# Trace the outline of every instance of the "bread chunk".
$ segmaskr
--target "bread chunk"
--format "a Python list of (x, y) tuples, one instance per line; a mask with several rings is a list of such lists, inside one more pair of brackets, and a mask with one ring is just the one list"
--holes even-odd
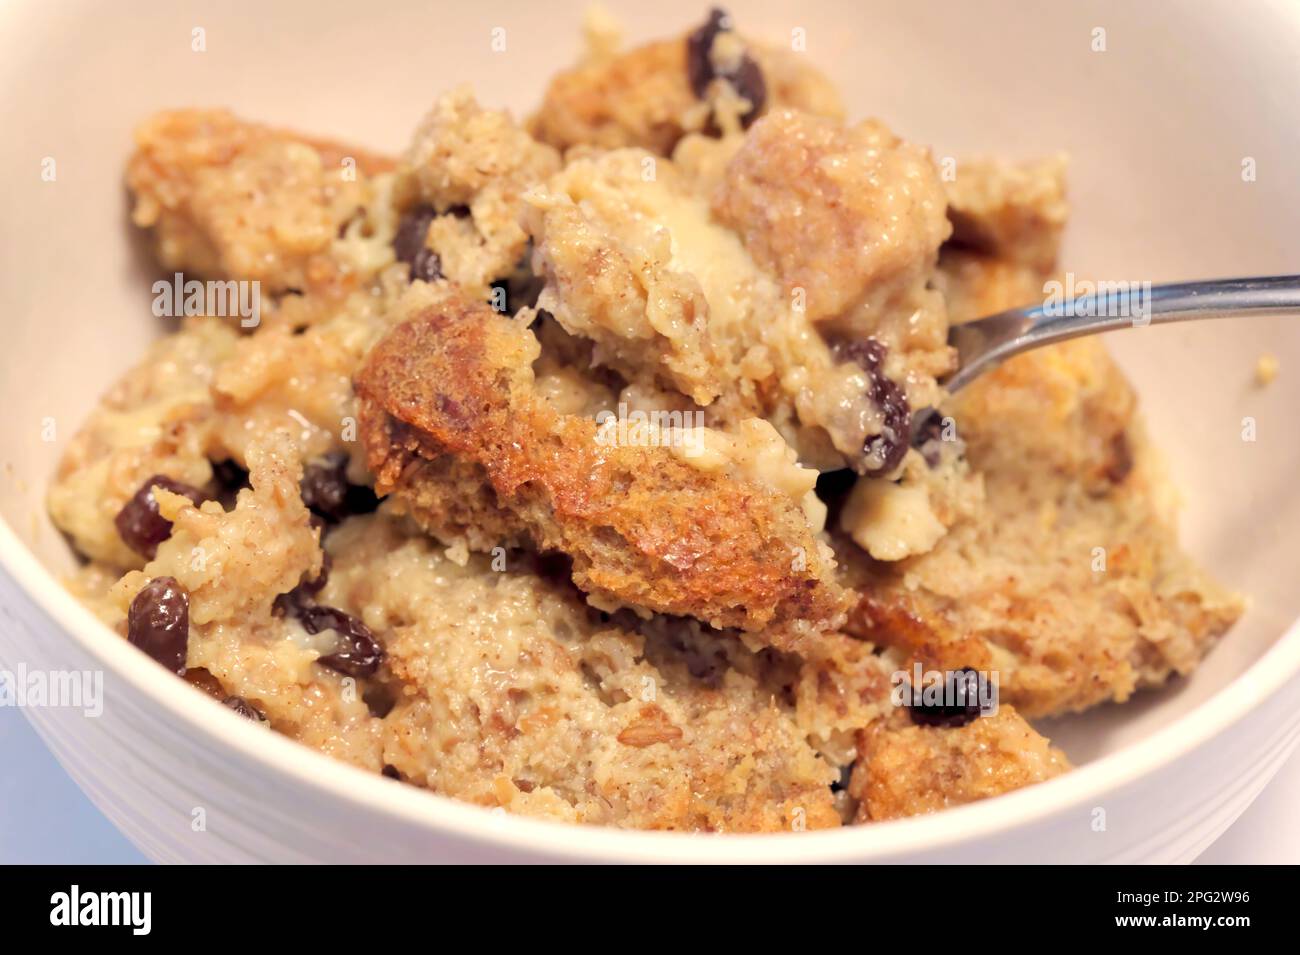
[(447, 541), (462, 539), (477, 551), (526, 542), (540, 551), (557, 550), (573, 558), (573, 580), (600, 603), (697, 618), (711, 625), (763, 633), (776, 646), (795, 647), (841, 620), (845, 598), (833, 579), (833, 565), (810, 528), (799, 501), (778, 486), (692, 462), (686, 447), (604, 443), (591, 419), (559, 414), (535, 395), (531, 365), (539, 353), (536, 340), (526, 327), (481, 305), (452, 297), (399, 325), (371, 353), (354, 383), (361, 400), (361, 433), (379, 494), (394, 493), (420, 524)]

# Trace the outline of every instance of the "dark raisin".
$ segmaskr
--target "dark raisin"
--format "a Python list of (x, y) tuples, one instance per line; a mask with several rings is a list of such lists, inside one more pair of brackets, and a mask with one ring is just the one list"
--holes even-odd
[(187, 668), (184, 679), (196, 688), (219, 701), (223, 701), (228, 694), (217, 679), (206, 668)]
[(715, 76), (710, 54), (713, 43), (718, 35), (732, 29), (731, 19), (725, 11), (715, 7), (710, 10), (709, 16), (705, 23), (690, 34), (687, 39), (687, 66), (689, 83), (696, 98), (704, 98), (708, 86)]
[(746, 53), (742, 58), (737, 69), (727, 77), (736, 93), (750, 104), (749, 108), (741, 117), (742, 128), (748, 128), (760, 114), (766, 102), (766, 85), (761, 69), (753, 58)]
[(734, 28), (730, 15), (716, 6), (710, 12), (708, 20), (687, 37), (687, 63), (688, 79), (694, 95), (701, 100), (705, 97), (710, 83), (717, 77), (728, 81), (736, 92), (750, 103), (750, 108), (742, 117), (742, 125), (747, 128), (761, 112), (766, 100), (766, 85), (761, 69), (747, 51), (734, 67), (721, 73), (715, 66), (710, 55), (715, 41), (720, 34), (731, 32)]
[(883, 368), (887, 350), (884, 344), (872, 338), (842, 344), (839, 348), (840, 354), (857, 363), (870, 376), (869, 395), (879, 411), (882, 419), (880, 432), (867, 438), (863, 446), (864, 457), (861, 474), (872, 477), (884, 475), (894, 470), (903, 461), (911, 441), (911, 411), (906, 395), (902, 388), (885, 374)]
[(308, 633), (315, 634), (325, 630), (334, 630), (344, 642), (344, 646), (336, 652), (320, 657), (317, 662), (332, 669), (353, 677), (371, 676), (377, 671), (385, 653), (367, 626), (358, 619), (335, 608), (314, 606), (301, 610), (301, 622)]
[(342, 514), (346, 499), (347, 487), (345, 472), (347, 459), (340, 455), (330, 455), (320, 461), (306, 466), (300, 484), (301, 499), (316, 514), (329, 519), (338, 519)]
[(378, 498), (369, 487), (348, 484), (346, 476), (348, 456), (337, 451), (306, 467), (300, 486), (302, 500), (314, 513), (329, 522), (334, 523), (354, 514), (371, 513), (378, 505)]
[(207, 498), (201, 490), (163, 475), (154, 475), (148, 479), (115, 516), (115, 526), (123, 541), (133, 550), (149, 559), (154, 559), (159, 544), (171, 535), (172, 523), (160, 515), (153, 491), (154, 486), (185, 496), (198, 506)]
[(872, 397), (882, 413), (883, 421), (881, 433), (868, 438), (864, 445), (867, 469), (864, 473), (869, 476), (877, 476), (889, 473), (901, 464), (909, 447), (910, 408), (904, 391), (897, 383), (881, 375), (873, 389)]
[(412, 263), (420, 249), (424, 248), (428, 230), (437, 214), (431, 205), (418, 205), (406, 211), (401, 218), (392, 243), (396, 258), (401, 262)]
[(268, 721), (266, 716), (261, 710), (254, 706), (241, 696), (231, 695), (222, 700), (222, 704), (246, 718), (258, 722), (264, 723)]
[(391, 689), (382, 683), (374, 683), (366, 689), (363, 695), (363, 700), (366, 704), (371, 715), (380, 719), (385, 718), (392, 710), (397, 702), (397, 697)]
[(868, 337), (864, 339), (854, 340), (841, 343), (837, 346), (837, 351), (843, 358), (853, 361), (865, 370), (874, 374), (880, 372), (887, 354), (887, 347), (877, 339)]
[(313, 605), (315, 597), (327, 582), (332, 565), (332, 558), (328, 552), (323, 552), (320, 573), (313, 579), (300, 582), (294, 589), (289, 592), (278, 595), (273, 602), (273, 615), (299, 617), (303, 610)]
[(189, 632), (189, 601), (187, 592), (172, 576), (153, 578), (137, 594), (130, 605), (128, 613), (128, 640), (158, 662), (179, 675), (185, 675)]
[(417, 280), (428, 282), (433, 282), (442, 276), (440, 259), (437, 253), (426, 247), (422, 247), (416, 253), (411, 263), (409, 273), (409, 280), (413, 282)]
[[(923, 702), (921, 691), (914, 690), (913, 702), (908, 708), (913, 722), (921, 726), (954, 728), (966, 725), (981, 715), (980, 699), (984, 686), (984, 680), (974, 668), (966, 667), (959, 671), (948, 674), (945, 683), (945, 703), (927, 705)], [(955, 702), (948, 703), (949, 698)]]

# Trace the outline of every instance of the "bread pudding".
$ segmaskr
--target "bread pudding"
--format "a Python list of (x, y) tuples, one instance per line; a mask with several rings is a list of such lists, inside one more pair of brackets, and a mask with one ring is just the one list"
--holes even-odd
[[(953, 396), (942, 383), (956, 367), (949, 326), (1042, 297), (1066, 221), (1065, 160), (958, 162), (950, 171), (876, 119), (852, 121), (808, 55), (762, 44), (717, 9), (687, 34), (627, 50), (596, 22), (583, 61), (557, 74), (523, 123), (456, 88), (434, 103), (403, 156), (389, 157), (200, 108), (162, 113), (141, 124), (126, 172), (135, 225), (147, 231), (161, 272), (204, 289), (99, 404), (67, 448), (47, 495), (51, 516), (86, 562), (68, 586), (121, 637), (252, 722), (379, 775), (487, 807), (571, 822), (681, 831), (801, 831), (929, 813), (1061, 776), (1070, 763), (1029, 721), (1122, 701), (1193, 670), (1242, 609), (1177, 546), (1169, 482), (1144, 432), (1133, 390), (1096, 339), (1026, 353)], [(256, 316), (212, 309), (212, 289), (255, 293)]]

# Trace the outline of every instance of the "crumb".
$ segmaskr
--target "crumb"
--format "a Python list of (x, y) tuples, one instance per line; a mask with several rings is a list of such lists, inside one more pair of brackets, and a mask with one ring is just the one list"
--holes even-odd
[(1280, 368), (1278, 359), (1274, 355), (1266, 353), (1258, 358), (1255, 368), (1255, 380), (1258, 386), (1267, 387), (1276, 379)]

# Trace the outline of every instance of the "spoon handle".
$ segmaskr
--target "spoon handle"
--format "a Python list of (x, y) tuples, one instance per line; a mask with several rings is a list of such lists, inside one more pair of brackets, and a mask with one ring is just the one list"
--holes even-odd
[(1095, 283), (1088, 294), (1066, 299), (1060, 282), (1049, 282), (1044, 288), (1046, 297), (1043, 305), (1015, 309), (951, 327), (948, 342), (958, 350), (959, 368), (943, 384), (953, 393), (1007, 359), (1026, 350), (1072, 338), (1128, 327), (1142, 327), (1152, 324), (1252, 314), (1300, 314), (1300, 274), (1251, 278), (1213, 280), (1159, 285), (1125, 282)]

